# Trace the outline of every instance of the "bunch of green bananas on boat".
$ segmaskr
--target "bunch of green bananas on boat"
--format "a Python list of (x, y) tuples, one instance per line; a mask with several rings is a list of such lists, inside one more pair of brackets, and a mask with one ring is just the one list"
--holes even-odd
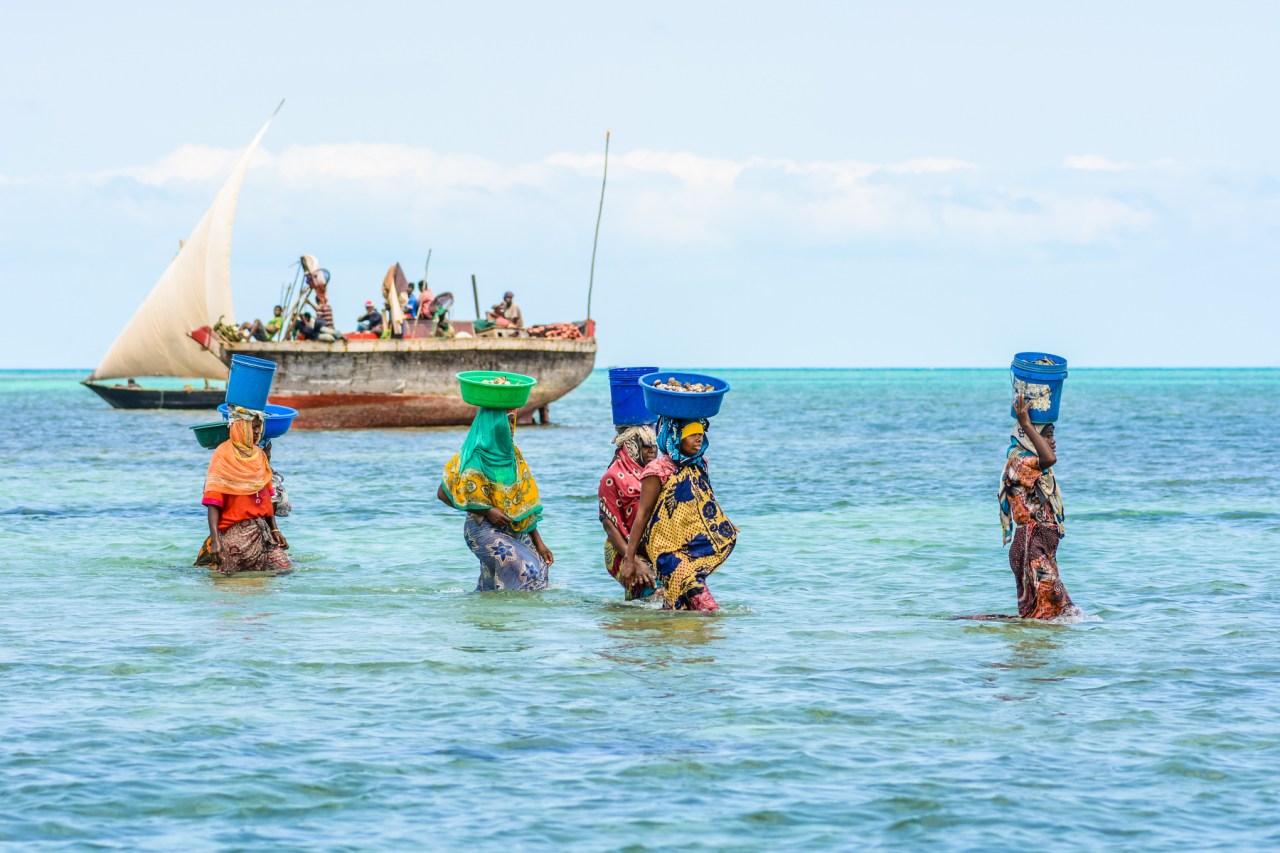
[(225, 322), (225, 315), (221, 315), (213, 327), (213, 331), (226, 342), (240, 342), (245, 339), (238, 328)]

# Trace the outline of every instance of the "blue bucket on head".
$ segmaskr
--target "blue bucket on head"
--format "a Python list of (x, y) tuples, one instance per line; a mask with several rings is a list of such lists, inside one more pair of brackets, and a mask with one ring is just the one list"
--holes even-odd
[[(1064, 381), (1068, 375), (1067, 360), (1060, 356), (1039, 352), (1022, 352), (1015, 355), (1011, 365), (1011, 376), (1014, 399), (1020, 393), (1025, 394), (1029, 404), (1029, 416), (1032, 423), (1053, 423), (1058, 419)], [(1011, 403), (1011, 414), (1016, 418), (1016, 414)]]
[(609, 369), (611, 404), (614, 424), (628, 426), (653, 423), (657, 418), (646, 408), (644, 394), (639, 382), (641, 376), (658, 371), (658, 367), (621, 367)]
[(265, 409), (276, 366), (274, 362), (254, 357), (233, 354), (231, 367), (227, 382), (225, 403), (260, 412)]
[[(654, 372), (641, 378), (640, 382), (648, 410), (655, 415), (662, 415), (680, 420), (694, 420), (710, 418), (718, 414), (725, 394), (730, 390), (730, 384), (724, 380), (703, 374), (676, 372)], [(700, 383), (712, 386), (715, 390), (708, 392), (677, 392), (654, 387), (653, 382), (672, 379), (685, 383)]]

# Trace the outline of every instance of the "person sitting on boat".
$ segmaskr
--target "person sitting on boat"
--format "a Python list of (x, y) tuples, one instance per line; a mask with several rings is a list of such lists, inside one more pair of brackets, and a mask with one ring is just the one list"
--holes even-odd
[[(706, 584), (706, 578), (726, 560), (735, 547), (738, 530), (722, 513), (712, 489), (704, 456), (707, 445), (707, 420), (682, 421), (661, 416), (658, 423), (658, 447), (661, 454), (642, 471), (639, 505), (618, 578), (626, 588), (656, 580), (662, 587), (666, 609), (714, 611), (719, 608)], [(652, 559), (652, 571), (638, 558), (641, 551)]]
[(310, 312), (304, 311), (295, 319), (293, 330), (295, 339), (300, 340), (316, 340), (319, 335), (312, 321), (312, 316)]
[(503, 301), (493, 306), (490, 311), (486, 313), (486, 319), (501, 327), (508, 327), (523, 328), (523, 317), (521, 309), (514, 301), (514, 293), (508, 290), (504, 295)]
[(343, 335), (334, 327), (333, 310), (328, 300), (320, 296), (316, 309), (316, 320), (315, 325), (316, 335), (315, 339), (321, 342), (332, 342), (345, 339)]
[[(612, 463), (601, 478), (598, 488), (599, 506), (599, 518), (605, 531), (604, 557), (605, 569), (617, 581), (627, 547), (627, 541), (637, 515), (641, 492), (641, 475), (645, 466), (656, 458), (656, 436), (652, 427), (647, 425), (619, 426), (613, 442), (616, 449)], [(625, 600), (650, 597), (657, 589), (651, 579), (629, 587), (624, 585)], [(648, 562), (644, 561), (644, 569), (650, 569)]]
[(272, 498), (272, 473), (266, 454), (256, 443), (261, 440), (264, 424), (262, 413), (236, 408), (230, 412), (230, 438), (216, 448), (207, 471), (202, 502), (207, 509), (209, 534), (194, 564), (225, 575), (254, 571), (281, 573), (291, 570), (291, 562), (285, 552), (289, 544), (276, 525)]
[(515, 413), (491, 408), (479, 408), (460, 451), (446, 465), (437, 496), (446, 506), (467, 512), (463, 538), (482, 565), (477, 590), (540, 590), (546, 588), (553, 555), (542, 539), (538, 527), (542, 511), (537, 485), (514, 439), (516, 427)]
[(370, 332), (380, 336), (383, 330), (383, 318), (382, 313), (375, 309), (374, 303), (370, 300), (365, 302), (365, 313), (358, 318), (357, 326), (357, 330), (363, 332)]
[(283, 309), (277, 305), (274, 309), (274, 317), (264, 325), (261, 320), (256, 318), (251, 322), (247, 321), (239, 325), (238, 330), (244, 340), (255, 340), (264, 342), (270, 340), (279, 329), (282, 322), (281, 316)]
[(410, 284), (404, 305), (406, 319), (413, 319), (417, 318), (419, 309), (419, 301), (417, 293), (414, 291), (412, 283)]
[(280, 304), (273, 307), (273, 317), (266, 323), (265, 328), (268, 336), (268, 340), (273, 340), (278, 336), (284, 326), (283, 308)]

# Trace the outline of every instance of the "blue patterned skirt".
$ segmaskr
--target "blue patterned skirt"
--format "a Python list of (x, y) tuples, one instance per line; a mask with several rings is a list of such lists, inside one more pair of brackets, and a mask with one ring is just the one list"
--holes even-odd
[(549, 576), (548, 567), (538, 555), (528, 534), (513, 534), (510, 530), (495, 528), (487, 520), (468, 512), (464, 528), (464, 537), (468, 546), (480, 561), (482, 567), (476, 591), (511, 590), (541, 590), (546, 588)]

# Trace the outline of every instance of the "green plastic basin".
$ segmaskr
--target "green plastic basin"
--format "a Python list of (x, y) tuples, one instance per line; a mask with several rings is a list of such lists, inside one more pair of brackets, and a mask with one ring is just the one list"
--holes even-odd
[(213, 449), (229, 439), (229, 423), (225, 421), (216, 421), (189, 427), (194, 433), (201, 447), (208, 449)]
[[(528, 402), (532, 389), (538, 382), (533, 377), (512, 373), (489, 371), (466, 371), (457, 374), (463, 399), (468, 404), (483, 408), (494, 408), (507, 410), (521, 408)], [(484, 380), (503, 376), (511, 384), (503, 385), (485, 384)]]

